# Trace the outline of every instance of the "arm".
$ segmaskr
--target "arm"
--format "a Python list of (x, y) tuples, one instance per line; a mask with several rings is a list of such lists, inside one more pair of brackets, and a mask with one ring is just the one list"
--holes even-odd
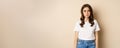
[(77, 44), (78, 34), (78, 32), (75, 32), (74, 41), (74, 48), (76, 48)]
[(98, 48), (98, 32), (95, 32), (95, 40), (96, 48)]

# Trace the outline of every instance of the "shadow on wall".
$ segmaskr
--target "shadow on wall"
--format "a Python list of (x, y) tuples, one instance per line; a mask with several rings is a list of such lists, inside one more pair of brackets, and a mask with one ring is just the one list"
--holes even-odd
[(99, 13), (96, 9), (94, 12), (94, 16), (95, 18), (98, 22), (101, 30), (99, 32), (99, 48), (101, 48), (105, 47), (104, 36), (104, 25), (102, 24), (102, 20), (100, 18)]

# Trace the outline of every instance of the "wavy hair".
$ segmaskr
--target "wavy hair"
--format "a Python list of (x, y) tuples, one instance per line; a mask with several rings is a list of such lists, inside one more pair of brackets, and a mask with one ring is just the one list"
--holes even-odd
[(84, 4), (81, 9), (81, 14), (80, 21), (81, 21), (80, 25), (82, 28), (85, 23), (84, 20), (85, 18), (83, 13), (83, 9), (86, 7), (88, 7), (90, 11), (89, 22), (91, 24), (91, 28), (94, 24), (94, 19), (92, 7), (88, 4)]

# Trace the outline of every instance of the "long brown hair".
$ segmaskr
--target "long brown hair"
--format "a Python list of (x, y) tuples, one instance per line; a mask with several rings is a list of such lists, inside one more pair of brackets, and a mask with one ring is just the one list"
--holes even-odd
[(94, 19), (92, 7), (88, 4), (84, 4), (81, 9), (81, 16), (80, 21), (81, 21), (80, 25), (82, 28), (85, 23), (84, 20), (85, 18), (83, 13), (83, 9), (86, 7), (88, 7), (90, 11), (89, 22), (91, 24), (91, 28), (94, 24)]

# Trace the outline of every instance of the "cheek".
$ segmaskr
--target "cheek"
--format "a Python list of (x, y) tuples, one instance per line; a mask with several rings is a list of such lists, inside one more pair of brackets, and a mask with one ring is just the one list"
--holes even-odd
[(90, 16), (90, 12), (88, 12), (89, 17)]
[(90, 16), (90, 12), (86, 12), (86, 15), (89, 16)]
[(84, 12), (83, 11), (83, 15), (86, 15), (88, 13)]
[(90, 12), (87, 13), (90, 15)]

